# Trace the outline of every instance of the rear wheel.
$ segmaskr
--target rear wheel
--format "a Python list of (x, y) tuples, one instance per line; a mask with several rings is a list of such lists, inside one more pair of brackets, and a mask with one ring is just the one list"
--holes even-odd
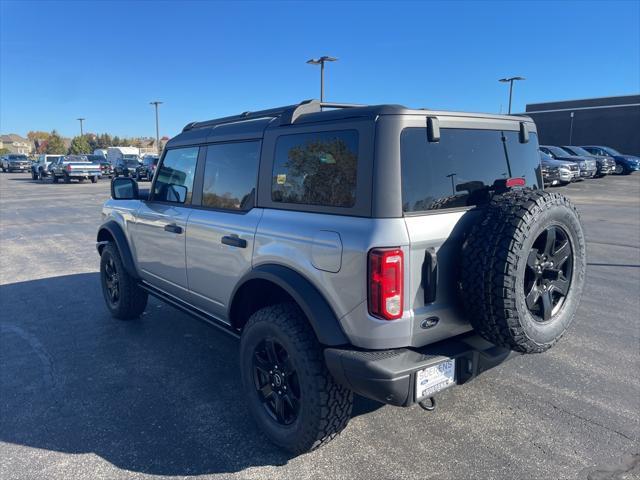
[(66, 174), (65, 173), (63, 177), (64, 183), (69, 184), (71, 180), (69, 176)]
[(58, 177), (54, 174), (53, 173), (51, 174), (53, 183), (58, 183), (59, 180)]
[(100, 266), (101, 282), (103, 294), (107, 307), (113, 317), (123, 320), (138, 318), (146, 308), (148, 297), (147, 293), (139, 287), (137, 282), (125, 269), (117, 249), (111, 242), (102, 249)]
[(92, 176), (91, 178), (91, 182), (94, 183), (98, 182), (97, 181), (97, 176)]
[(243, 330), (240, 349), (241, 372), (244, 390), (252, 416), (272, 442), (289, 451), (298, 454), (315, 449), (337, 436), (346, 426), (350, 418), (353, 398), (352, 392), (335, 381), (325, 366), (322, 348), (304, 315), (295, 304), (285, 303), (266, 307), (254, 313)]

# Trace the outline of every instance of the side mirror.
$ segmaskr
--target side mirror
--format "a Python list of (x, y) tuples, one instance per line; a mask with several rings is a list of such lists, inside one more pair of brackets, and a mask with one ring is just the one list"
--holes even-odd
[(127, 200), (138, 199), (139, 196), (138, 185), (136, 181), (129, 177), (117, 177), (112, 179), (111, 186), (111, 197), (116, 200)]
[(180, 203), (185, 203), (188, 191), (186, 186), (182, 185), (178, 185), (170, 184), (167, 189), (166, 201)]

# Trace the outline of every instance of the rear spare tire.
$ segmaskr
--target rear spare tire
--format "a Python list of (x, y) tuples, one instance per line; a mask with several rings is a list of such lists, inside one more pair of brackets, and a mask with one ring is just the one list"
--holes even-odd
[(583, 290), (586, 264), (585, 238), (576, 207), (562, 194), (525, 189), (495, 195), (487, 206), (482, 219), (471, 230), (462, 247), (461, 291), (465, 308), (473, 327), (482, 336), (493, 343), (524, 353), (536, 353), (545, 351), (558, 341), (573, 320)]

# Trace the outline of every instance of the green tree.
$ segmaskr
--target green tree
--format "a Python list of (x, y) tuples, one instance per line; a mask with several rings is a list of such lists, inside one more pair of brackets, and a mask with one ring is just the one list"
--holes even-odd
[(90, 146), (85, 136), (77, 136), (72, 139), (69, 151), (70, 154), (85, 154), (90, 153)]
[(62, 155), (66, 153), (66, 148), (62, 139), (58, 133), (54, 129), (49, 136), (46, 145), (46, 149), (45, 153), (50, 154), (57, 154)]

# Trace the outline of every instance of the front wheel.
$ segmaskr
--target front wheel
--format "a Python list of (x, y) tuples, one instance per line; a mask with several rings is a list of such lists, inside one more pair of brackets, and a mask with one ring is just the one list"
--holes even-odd
[(325, 365), (322, 348), (302, 311), (295, 304), (285, 303), (270, 306), (260, 309), (251, 316), (242, 334), (240, 350), (240, 358), (243, 387), (250, 411), (257, 424), (273, 443), (293, 453), (298, 454), (313, 450), (333, 439), (347, 426), (351, 414), (353, 395), (349, 389), (335, 382)]
[(117, 249), (114, 244), (110, 243), (103, 248), (101, 255), (100, 268), (101, 283), (103, 294), (107, 307), (113, 317), (123, 320), (127, 320), (138, 318), (146, 308), (148, 297), (147, 293), (141, 289), (136, 281), (125, 269)]

